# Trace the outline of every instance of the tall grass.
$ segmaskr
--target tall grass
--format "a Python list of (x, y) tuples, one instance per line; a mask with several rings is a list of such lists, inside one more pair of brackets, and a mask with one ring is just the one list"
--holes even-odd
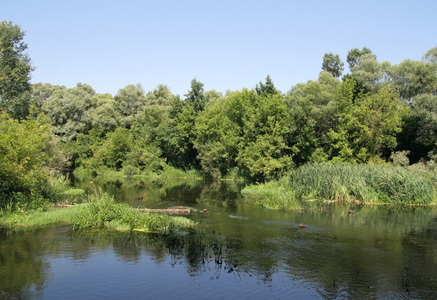
[(404, 167), (389, 165), (378, 165), (358, 164), (354, 165), (342, 164), (317, 163), (313, 164), (307, 164), (292, 171), (290, 175), (290, 186), (301, 198), (310, 195), (320, 199), (351, 202), (357, 201), (369, 203), (417, 204), (429, 204), (435, 201), (436, 193), (436, 182), (434, 174), (423, 169), (421, 170), (409, 167)]
[(242, 194), (251, 195), (255, 202), (268, 208), (279, 209), (297, 209), (302, 207), (302, 200), (325, 200), (346, 203), (389, 204), (412, 205), (422, 205), (435, 204), (437, 199), (436, 189), (437, 185), (437, 177), (435, 172), (426, 168), (422, 165), (415, 165), (407, 167), (388, 165), (390, 164), (379, 165), (357, 164), (312, 163), (304, 165), (292, 171), (279, 181), (273, 181), (258, 185), (251, 185), (242, 190)]
[(270, 209), (290, 210), (297, 209), (301, 208), (299, 199), (296, 197), (296, 193), (291, 187), (287, 177), (283, 177), (282, 179), (268, 182), (263, 184), (255, 185), (251, 185), (244, 188), (241, 192), (247, 199), (251, 199), (253, 201), (257, 204)]

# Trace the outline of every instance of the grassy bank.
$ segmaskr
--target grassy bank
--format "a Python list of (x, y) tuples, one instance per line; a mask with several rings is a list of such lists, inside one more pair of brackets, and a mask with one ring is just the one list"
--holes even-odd
[(258, 204), (271, 208), (295, 209), (300, 207), (303, 200), (333, 201), (343, 203), (350, 203), (416, 205), (427, 205), (436, 204), (436, 192), (437, 176), (434, 172), (419, 164), (407, 167), (388, 165), (379, 165), (357, 164), (353, 165), (343, 164), (321, 163), (317, 164), (306, 164), (294, 170), (288, 175), (280, 180), (247, 187), (241, 192), (245, 195), (252, 195)]
[(133, 209), (126, 204), (116, 203), (113, 198), (107, 194), (100, 191), (96, 191), (85, 199), (82, 204), (60, 208), (51, 206), (45, 211), (34, 211), (11, 213), (5, 213), (0, 218), (0, 226), (7, 227), (25, 227), (49, 225), (54, 225), (64, 223), (71, 224), (74, 230), (93, 229), (106, 229), (124, 231), (165, 232), (170, 228), (178, 227), (182, 227), (186, 228), (194, 226), (193, 222), (187, 218), (170, 216), (161, 214), (145, 213)]

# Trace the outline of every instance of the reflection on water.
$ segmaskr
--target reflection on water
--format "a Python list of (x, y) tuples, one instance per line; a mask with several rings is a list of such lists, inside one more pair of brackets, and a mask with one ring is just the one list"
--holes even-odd
[[(0, 231), (0, 294), (0, 299), (16, 296), (23, 298), (171, 298), (252, 298), (257, 299), (274, 298), (342, 298), (391, 299), (410, 298), (437, 299), (437, 214), (435, 209), (425, 208), (402, 209), (382, 207), (340, 207), (336, 206), (314, 207), (305, 212), (289, 213), (264, 209), (250, 204), (240, 197), (238, 184), (190, 182), (147, 183), (139, 180), (100, 183), (94, 179), (105, 190), (115, 195), (116, 199), (138, 207), (161, 208), (182, 205), (198, 209), (189, 216), (211, 232), (219, 233), (224, 239), (224, 263), (216, 263), (213, 253), (199, 254), (188, 246), (182, 252), (167, 248), (164, 240), (156, 236), (139, 234), (126, 237), (107, 233), (72, 234), (70, 227), (51, 227), (28, 231)], [(88, 189), (92, 188), (91, 180), (76, 181), (75, 185)], [(298, 224), (305, 224), (306, 228), (299, 228)], [(207, 214), (201, 213), (206, 208)]]

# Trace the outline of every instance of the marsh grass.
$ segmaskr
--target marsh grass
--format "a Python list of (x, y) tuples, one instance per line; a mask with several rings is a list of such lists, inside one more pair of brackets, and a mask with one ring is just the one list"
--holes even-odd
[(387, 165), (376, 165), (358, 164), (354, 165), (340, 164), (307, 164), (292, 171), (290, 175), (290, 185), (300, 198), (310, 195), (319, 199), (332, 200), (342, 202), (362, 202), (366, 203), (411, 204), (422, 205), (435, 203), (436, 197), (436, 182), (434, 174), (423, 169), (419, 170), (415, 168)]
[(437, 181), (436, 174), (422, 165), (416, 165), (405, 167), (386, 164), (382, 165), (354, 164), (355, 165), (324, 163), (305, 164), (291, 172), (278, 181), (273, 181), (262, 184), (249, 186), (242, 190), (243, 195), (250, 196), (257, 203), (268, 208), (279, 209), (296, 209), (304, 207), (306, 202), (317, 200), (333, 201), (338, 203), (367, 204), (421, 205), (436, 205), (436, 189)]
[(281, 180), (277, 180), (268, 182), (263, 184), (256, 185), (252, 185), (248, 186), (241, 191), (242, 195), (249, 199), (258, 205), (271, 209), (292, 210), (296, 210), (301, 208), (300, 202), (296, 195), (295, 191), (291, 187), (289, 183), (284, 176)]

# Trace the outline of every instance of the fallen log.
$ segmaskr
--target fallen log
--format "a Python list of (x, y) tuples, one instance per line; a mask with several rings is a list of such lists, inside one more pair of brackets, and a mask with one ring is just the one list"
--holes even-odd
[(147, 209), (149, 208), (137, 209), (137, 210), (146, 212), (157, 213), (163, 213), (173, 215), (190, 214), (191, 212), (192, 211), (188, 208), (182, 208), (178, 207), (176, 208), (158, 209)]

